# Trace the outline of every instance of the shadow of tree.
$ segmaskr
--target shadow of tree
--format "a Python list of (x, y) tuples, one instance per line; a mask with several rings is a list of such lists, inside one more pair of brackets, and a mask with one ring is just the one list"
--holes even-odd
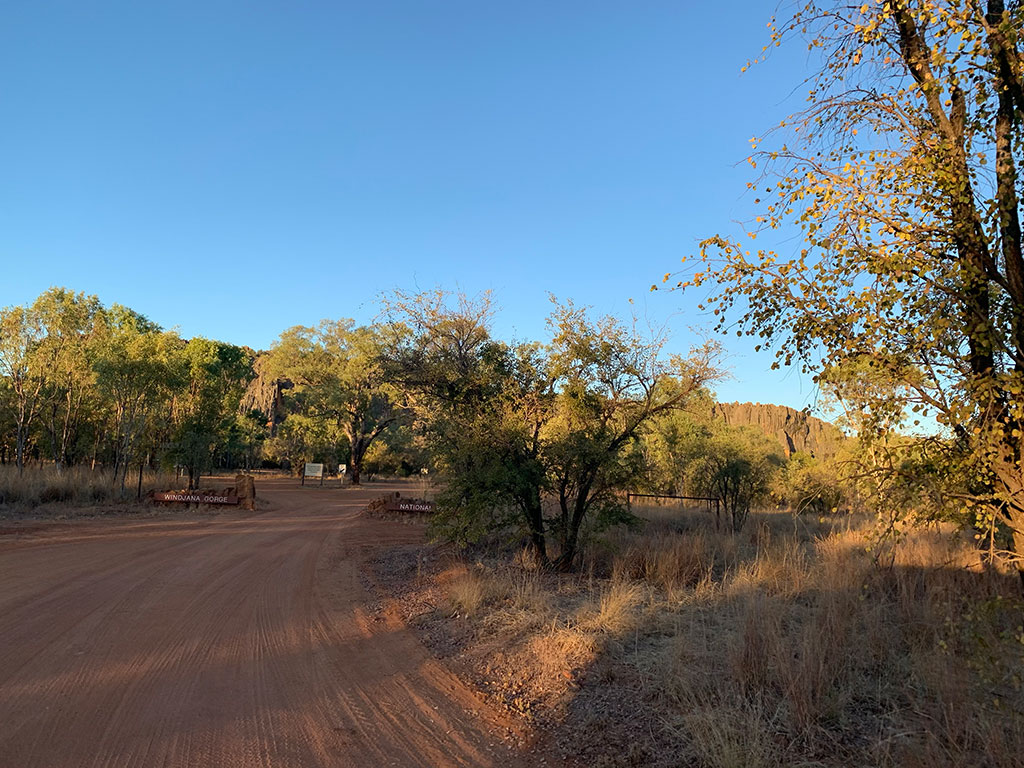
[[(977, 568), (965, 543), (943, 531), (921, 532), (887, 568), (876, 566), (861, 532), (810, 525), (802, 532), (787, 518), (777, 528), (756, 524), (739, 536), (717, 533), (702, 525), (614, 535), (614, 543), (590, 559), (583, 573), (567, 576), (528, 570), (504, 548), (458, 556), (434, 550), (434, 565), (423, 574), (422, 553), (407, 552), (407, 562), (418, 566), (397, 575), (407, 596), (431, 594), (416, 623), (434, 650), (450, 658), (490, 696), (536, 723), (566, 757), (587, 766), (762, 765), (1018, 766), (1024, 750), (1024, 649), (1019, 588), (1015, 575)], [(469, 617), (451, 603), (452, 579), (474, 579), (482, 584), (480, 604)]]

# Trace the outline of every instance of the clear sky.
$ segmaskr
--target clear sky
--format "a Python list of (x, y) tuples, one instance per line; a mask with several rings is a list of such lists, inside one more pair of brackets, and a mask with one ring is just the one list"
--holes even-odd
[[(501, 311), (497, 333), (520, 338), (543, 338), (549, 293), (625, 317), (633, 309), (674, 331), (673, 346), (682, 352), (711, 320), (696, 311), (698, 296), (648, 290), (706, 235), (737, 230), (734, 220), (749, 218), (747, 141), (800, 106), (806, 60), (800, 50), (785, 51), (741, 75), (740, 68), (765, 45), (774, 0), (739, 0), (728, 5), (693, 0), (494, 2), (461, 0), (105, 2), (20, 0), (0, 9), (0, 306), (26, 302), (56, 284), (127, 305), (178, 331), (265, 349), (285, 327), (341, 317), (372, 321), (379, 293), (396, 287), (493, 289)], [(727, 341), (734, 378), (718, 388), (719, 397), (803, 406), (814, 401), (813, 385), (794, 371), (770, 373), (771, 357), (734, 338)]]

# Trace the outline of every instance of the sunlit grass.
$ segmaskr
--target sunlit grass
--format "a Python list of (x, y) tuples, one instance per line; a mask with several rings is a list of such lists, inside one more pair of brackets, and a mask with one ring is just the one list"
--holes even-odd
[[(970, 538), (945, 526), (916, 531), (879, 559), (871, 520), (846, 518), (798, 520), (782, 512), (756, 513), (741, 535), (717, 531), (705, 511), (657, 515), (645, 529), (611, 531), (574, 576), (544, 573), (525, 556), (475, 565), (466, 582), (449, 586), (454, 604), (485, 626), (490, 644), (504, 637), (516, 662), (511, 685), (525, 698), (551, 702), (551, 686), (562, 685), (563, 701), (606, 701), (622, 695), (637, 703), (636, 724), (624, 726), (637, 740), (651, 739), (647, 757), (607, 757), (606, 765), (782, 766), (787, 765), (937, 766), (958, 765), (1018, 766), (1024, 751), (1024, 638), (1017, 575), (986, 566)], [(597, 744), (608, 737), (606, 720), (571, 708), (585, 732)], [(600, 670), (583, 696), (573, 683), (589, 669)], [(673, 741), (677, 752), (651, 761), (664, 739)], [(635, 682), (616, 693), (622, 674)]]

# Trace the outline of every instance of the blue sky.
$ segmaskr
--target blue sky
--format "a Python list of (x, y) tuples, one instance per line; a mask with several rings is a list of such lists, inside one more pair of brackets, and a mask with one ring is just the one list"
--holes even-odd
[[(735, 220), (749, 218), (752, 203), (746, 196), (748, 140), (802, 105), (799, 86), (807, 63), (798, 50), (784, 50), (741, 76), (740, 69), (764, 45), (774, 2), (738, 0), (728, 12), (709, 2), (492, 2), (375, 0), (371, 2), (33, 2), (5, 3), (0, 19), (0, 257), (4, 266), (0, 306), (27, 302), (51, 285), (62, 285), (130, 306), (166, 327), (264, 349), (286, 327), (340, 316), (372, 321), (381, 291), (442, 286), (474, 292), (492, 288), (501, 309), (497, 333), (518, 338), (543, 338), (550, 293), (623, 316), (633, 310), (673, 329), (673, 347), (682, 352), (711, 321), (695, 309), (700, 296), (648, 291), (708, 234), (736, 231)], [(814, 401), (813, 385), (794, 371), (769, 372), (772, 357), (733, 337), (726, 340), (734, 379), (717, 388), (721, 399), (757, 400), (801, 407)]]

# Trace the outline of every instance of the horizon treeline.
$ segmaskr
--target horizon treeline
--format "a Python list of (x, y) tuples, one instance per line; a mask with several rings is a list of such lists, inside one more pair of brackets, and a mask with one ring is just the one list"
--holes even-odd
[(245, 414), (238, 408), (253, 377), (254, 350), (200, 337), (186, 339), (157, 325), (138, 312), (119, 304), (103, 305), (96, 297), (52, 287), (30, 304), (0, 309), (0, 462), (23, 468), (27, 463), (48, 464), (58, 468), (81, 466), (108, 473), (123, 489), (130, 467), (180, 467), (189, 475), (191, 488), (203, 472), (214, 466), (249, 467), (257, 460), (261, 427), (255, 414)]
[[(358, 327), (352, 320), (326, 320), (313, 327), (297, 326), (284, 330), (268, 350), (260, 351), (198, 336), (187, 339), (121, 304), (104, 305), (97, 297), (55, 286), (29, 304), (0, 309), (0, 465), (88, 468), (124, 490), (132, 471), (177, 469), (194, 488), (203, 474), (216, 470), (295, 469), (307, 460), (325, 463), (332, 472), (345, 463), (357, 484), (365, 472), (403, 476), (444, 467), (435, 415), (477, 373), (460, 372), (442, 393), (436, 389), (440, 366), (425, 370), (424, 361), (440, 342), (433, 340), (413, 354), (409, 346), (415, 335), (406, 321)], [(821, 463), (801, 454), (789, 463), (781, 446), (755, 429), (728, 429), (710, 416), (714, 400), (705, 386), (696, 387), (685, 411), (667, 409), (628, 434), (617, 457), (617, 488), (673, 493), (712, 494), (695, 463), (707, 463), (715, 450), (748, 468), (802, 467)], [(606, 371), (584, 365), (559, 379), (552, 371), (557, 360), (538, 342), (518, 349), (546, 366), (543, 398), (571, 386), (590, 387), (601, 377), (623, 377), (638, 361), (626, 359), (606, 361)], [(482, 353), (492, 356), (513, 347), (490, 338), (483, 313), (471, 323)], [(608, 317), (572, 343), (599, 345), (621, 331)], [(491, 387), (504, 386), (522, 371), (490, 370)], [(642, 347), (637, 339), (621, 337), (621, 355), (636, 354)], [(751, 498), (767, 488), (765, 476), (750, 485)], [(443, 319), (451, 326), (470, 321), (457, 312)], [(569, 303), (563, 322), (583, 316)], [(613, 398), (606, 392), (597, 397), (607, 410)], [(646, 364), (655, 365), (656, 353), (648, 346)], [(440, 319), (430, 332), (446, 334)], [(435, 386), (428, 406), (423, 393)], [(617, 407), (629, 405), (630, 394)]]

